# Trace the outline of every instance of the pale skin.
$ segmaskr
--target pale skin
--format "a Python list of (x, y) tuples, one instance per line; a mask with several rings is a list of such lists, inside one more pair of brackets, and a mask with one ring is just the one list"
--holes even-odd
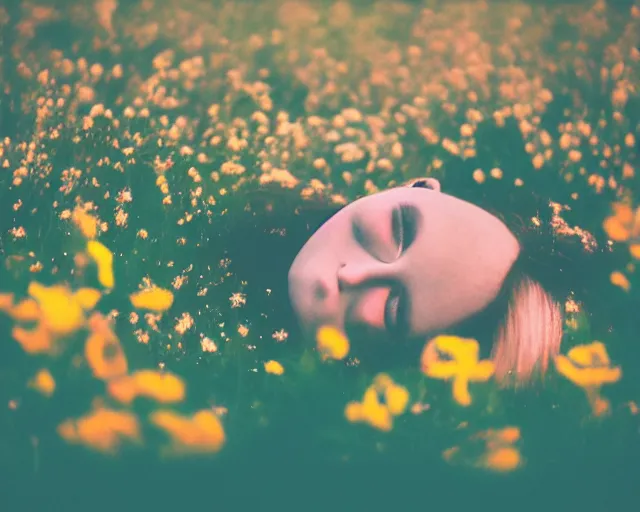
[(320, 325), (332, 325), (346, 331), (354, 327), (364, 329), (370, 336), (383, 340), (425, 337), (453, 326), (481, 311), (495, 299), (504, 281), (520, 252), (518, 241), (501, 220), (475, 205), (441, 192), (438, 181), (430, 180), (427, 188), (398, 187), (358, 199), (340, 210), (316, 231), (299, 252), (289, 270), (289, 294), (294, 310), (303, 329), (311, 336)]

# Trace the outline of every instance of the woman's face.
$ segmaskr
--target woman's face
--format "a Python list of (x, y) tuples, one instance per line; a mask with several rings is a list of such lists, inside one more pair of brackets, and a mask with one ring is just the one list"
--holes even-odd
[(497, 295), (506, 276), (519, 253), (519, 245), (514, 236), (499, 219), (479, 207), (438, 191), (422, 188), (398, 187), (359, 199), (340, 210), (316, 231), (299, 252), (289, 271), (289, 294), (295, 312), (304, 330), (311, 336), (320, 325), (330, 324), (348, 333), (355, 329), (364, 330), (368, 336), (383, 340), (423, 337), (456, 324), (487, 307)]

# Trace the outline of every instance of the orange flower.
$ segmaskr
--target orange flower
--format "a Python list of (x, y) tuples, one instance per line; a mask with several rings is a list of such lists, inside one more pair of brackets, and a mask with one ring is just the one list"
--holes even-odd
[(7, 313), (15, 320), (21, 322), (35, 322), (40, 318), (41, 312), (37, 302), (33, 299), (25, 299), (12, 307), (6, 309)]
[(629, 246), (630, 255), (635, 259), (640, 259), (640, 207), (636, 208), (635, 213), (629, 204), (621, 203), (616, 203), (612, 206), (614, 213), (612, 216), (606, 218), (603, 224), (604, 229), (611, 240), (618, 242), (627, 242)]
[(33, 281), (28, 288), (29, 297), (16, 304), (13, 303), (13, 295), (4, 295), (0, 303), (0, 310), (4, 311), (15, 320), (19, 322), (37, 322), (36, 326), (30, 330), (17, 326), (13, 328), (13, 336), (27, 353), (56, 353), (61, 348), (54, 343), (58, 338), (70, 335), (85, 326), (85, 312), (93, 308), (101, 296), (99, 291), (88, 288), (82, 288), (73, 293), (67, 286), (59, 285), (48, 287)]
[(629, 204), (621, 203), (614, 203), (612, 206), (614, 213), (612, 216), (606, 218), (603, 224), (604, 229), (610, 239), (617, 242), (622, 242), (635, 241), (640, 238), (640, 207), (634, 212)]
[(29, 386), (35, 389), (45, 396), (50, 397), (55, 390), (56, 384), (50, 372), (46, 369), (42, 369), (35, 375), (33, 379), (29, 382)]
[(610, 282), (615, 286), (619, 287), (625, 291), (629, 292), (631, 285), (628, 279), (622, 272), (618, 271), (613, 271), (610, 276)]
[(179, 402), (183, 400), (185, 396), (185, 384), (179, 377), (167, 372), (161, 372), (153, 370), (142, 370), (122, 377), (113, 379), (108, 382), (107, 389), (110, 395), (122, 403), (129, 404), (136, 398), (140, 396), (149, 398), (161, 403), (170, 403)]
[(468, 438), (472, 441), (482, 440), (485, 446), (482, 453), (478, 458), (477, 449), (472, 446), (463, 449), (459, 446), (455, 446), (444, 451), (442, 455), (445, 460), (450, 463), (462, 463), (474, 467), (502, 473), (512, 471), (522, 466), (523, 460), (518, 449), (514, 444), (520, 440), (520, 428), (513, 426), (508, 426), (501, 429), (490, 429), (476, 433)]
[(96, 218), (77, 206), (74, 210), (71, 218), (74, 223), (86, 238), (91, 239), (95, 238), (97, 236), (98, 226), (98, 222)]
[(0, 311), (8, 311), (13, 305), (14, 295), (11, 293), (0, 293)]
[(101, 407), (77, 420), (68, 419), (57, 427), (59, 435), (69, 443), (80, 444), (104, 453), (113, 454), (119, 447), (123, 439), (136, 442), (140, 442), (140, 427), (137, 419), (132, 413), (125, 411), (118, 411)]
[(478, 433), (471, 437), (474, 439), (483, 439), (489, 449), (494, 449), (497, 447), (507, 445), (511, 445), (517, 442), (521, 437), (520, 428), (513, 426), (509, 426), (502, 429), (490, 429)]
[(89, 319), (89, 325), (91, 332), (85, 344), (85, 356), (96, 378), (104, 380), (108, 380), (125, 375), (128, 367), (126, 358), (118, 339), (111, 329), (108, 320), (97, 312)]
[(485, 454), (480, 461), (480, 466), (497, 472), (509, 472), (518, 468), (521, 464), (521, 457), (519, 452), (516, 448), (509, 446), (502, 446)]
[(12, 329), (12, 337), (20, 344), (24, 351), (30, 354), (49, 353), (55, 353), (56, 349), (54, 343), (54, 339), (47, 329), (40, 323), (35, 329), (26, 329), (17, 326)]
[(162, 451), (168, 455), (177, 455), (218, 452), (223, 446), (225, 439), (225, 433), (220, 419), (210, 410), (197, 411), (192, 417), (183, 416), (171, 411), (160, 410), (150, 414), (150, 421), (159, 428), (165, 431), (171, 438), (171, 444)]

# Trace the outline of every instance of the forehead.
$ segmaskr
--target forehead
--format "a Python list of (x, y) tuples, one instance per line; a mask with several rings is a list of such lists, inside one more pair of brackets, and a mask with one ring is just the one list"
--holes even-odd
[(360, 198), (342, 209), (335, 217), (346, 220), (355, 217), (376, 219), (375, 213), (379, 214), (390, 210), (400, 204), (405, 204), (413, 206), (420, 212), (422, 216), (429, 219), (432, 229), (444, 230), (451, 229), (460, 230), (459, 234), (471, 231), (474, 236), (481, 234), (488, 235), (507, 229), (503, 222), (496, 216), (478, 206), (456, 197), (442, 192), (424, 188), (413, 188), (400, 186)]
[(360, 198), (346, 206), (343, 210), (353, 213), (362, 210), (376, 209), (387, 206), (393, 205), (404, 202), (418, 205), (422, 202), (426, 201), (434, 192), (428, 189), (411, 188), (407, 187), (396, 187), (384, 191)]

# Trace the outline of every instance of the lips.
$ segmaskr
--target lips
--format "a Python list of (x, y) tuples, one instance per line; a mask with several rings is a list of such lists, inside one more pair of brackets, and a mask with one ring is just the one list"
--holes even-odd
[(389, 297), (390, 291), (388, 287), (377, 287), (359, 291), (348, 309), (347, 320), (356, 324), (365, 325), (381, 331), (385, 331), (385, 306)]

